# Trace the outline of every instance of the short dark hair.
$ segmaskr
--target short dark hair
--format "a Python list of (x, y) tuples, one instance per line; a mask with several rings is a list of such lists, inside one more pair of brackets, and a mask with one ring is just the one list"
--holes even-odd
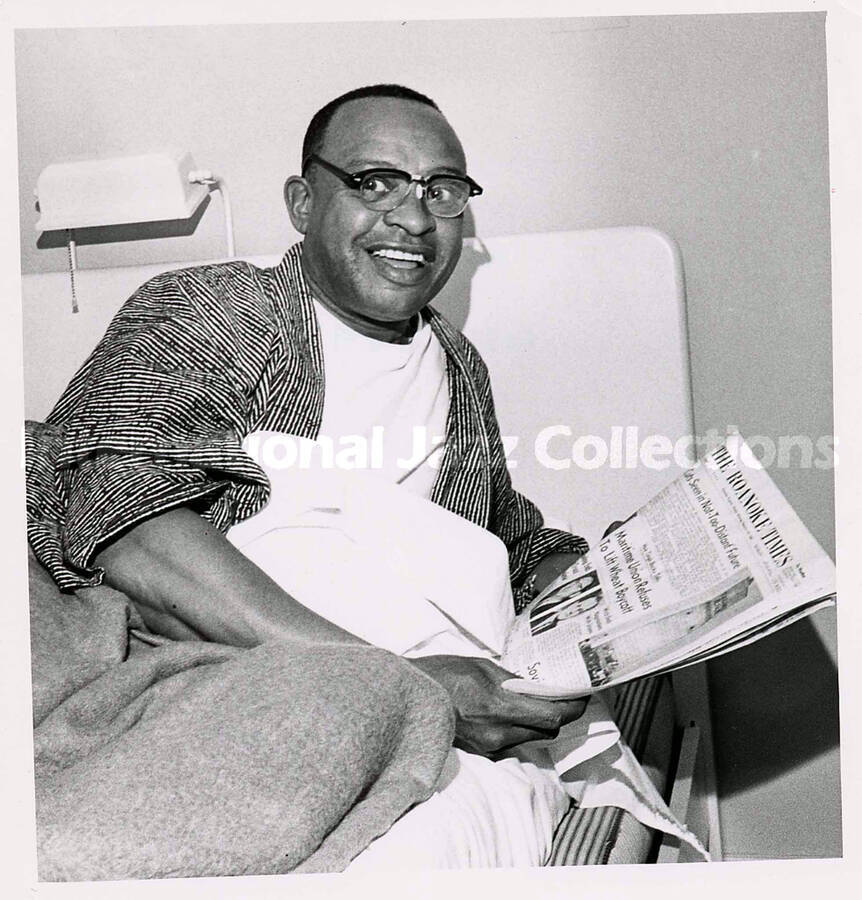
[(410, 88), (396, 84), (377, 84), (357, 88), (343, 94), (329, 102), (315, 113), (309, 124), (304, 137), (302, 149), (302, 165), (304, 169), (310, 155), (319, 152), (323, 145), (327, 128), (334, 115), (340, 107), (352, 100), (379, 97), (411, 100), (426, 105), (440, 112), (439, 107), (432, 99)]

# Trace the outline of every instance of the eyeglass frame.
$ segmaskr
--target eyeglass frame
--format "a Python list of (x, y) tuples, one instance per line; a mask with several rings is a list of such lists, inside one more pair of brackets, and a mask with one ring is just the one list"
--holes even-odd
[(391, 167), (377, 166), (351, 173), (344, 170), (314, 153), (310, 153), (303, 161), (300, 171), (304, 173), (310, 163), (315, 162), (331, 173), (348, 187), (358, 191), (364, 178), (374, 173), (404, 176), (408, 179), (407, 189), (395, 206), (380, 212), (390, 212), (398, 208), (407, 196), (412, 185), (417, 183), (422, 189), (422, 195), (420, 199), (425, 200), (428, 188), (436, 179), (452, 179), (466, 184), (470, 192), (461, 211), (451, 216), (441, 216), (429, 209), (436, 218), (456, 218), (465, 212), (470, 199), (483, 193), (483, 188), (469, 176), (449, 173), (439, 173), (424, 177), (414, 177), (411, 173)]

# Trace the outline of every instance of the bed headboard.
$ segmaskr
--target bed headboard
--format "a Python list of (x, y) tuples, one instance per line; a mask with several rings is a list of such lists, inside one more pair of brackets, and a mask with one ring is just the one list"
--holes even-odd
[[(467, 333), (489, 364), (502, 433), (518, 441), (511, 453), (513, 482), (555, 520), (595, 542), (611, 519), (625, 517), (680, 470), (668, 455), (654, 454), (658, 462), (669, 460), (667, 468), (647, 468), (636, 455), (650, 435), (660, 435), (672, 442), (693, 432), (682, 264), (676, 247), (667, 236), (648, 228), (624, 227), (467, 240), (459, 267), (435, 305)], [(80, 312), (72, 315), (68, 273), (23, 276), (25, 411), (28, 418), (43, 419), (78, 366), (82, 363), (122, 302), (147, 278), (176, 266), (162, 264), (112, 269), (82, 269), (75, 274)], [(245, 257), (260, 265), (272, 265), (279, 257)]]

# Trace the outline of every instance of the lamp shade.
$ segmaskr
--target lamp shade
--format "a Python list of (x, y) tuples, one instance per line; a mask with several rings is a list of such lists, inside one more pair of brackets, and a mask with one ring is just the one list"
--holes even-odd
[(188, 219), (210, 192), (205, 184), (189, 183), (189, 173), (196, 168), (191, 153), (166, 150), (135, 155), (90, 159), (79, 159), (49, 164), (39, 175), (36, 191), (40, 215), (35, 228), (40, 231), (83, 228), (141, 222)]

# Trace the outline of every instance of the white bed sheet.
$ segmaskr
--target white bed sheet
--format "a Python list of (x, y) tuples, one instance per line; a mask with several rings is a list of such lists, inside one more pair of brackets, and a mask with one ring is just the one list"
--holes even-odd
[(348, 871), (378, 871), (540, 866), (546, 863), (550, 855), (554, 833), (572, 801), (562, 789), (555, 772), (513, 759), (507, 759), (496, 762), (453, 748), (444, 769), (443, 785), (431, 798), (413, 808), (354, 860)]

